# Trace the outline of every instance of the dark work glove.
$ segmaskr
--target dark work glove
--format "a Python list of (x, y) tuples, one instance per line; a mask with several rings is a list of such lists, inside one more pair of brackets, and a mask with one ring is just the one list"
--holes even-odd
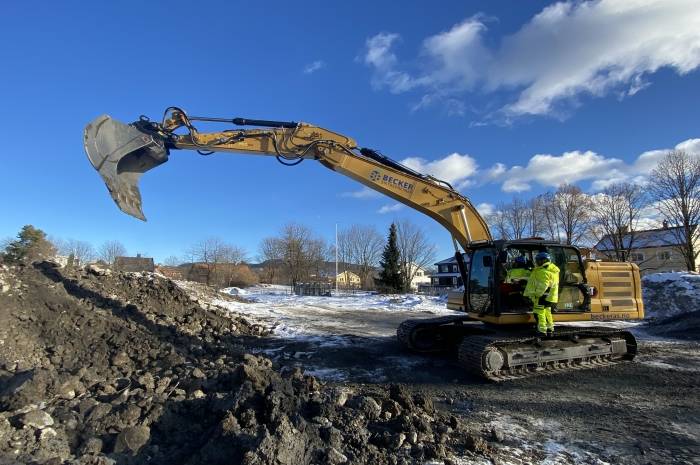
[(558, 311), (557, 307), (557, 303), (549, 302), (546, 303), (551, 307), (551, 311), (554, 313), (557, 313)]
[(549, 303), (545, 299), (549, 296), (545, 294), (540, 297), (538, 301), (538, 305), (547, 306), (548, 306)]

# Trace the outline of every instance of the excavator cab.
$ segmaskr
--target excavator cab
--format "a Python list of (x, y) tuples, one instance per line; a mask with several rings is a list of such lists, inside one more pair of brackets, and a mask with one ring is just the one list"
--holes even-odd
[(472, 317), (495, 323), (503, 323), (505, 319), (514, 322), (519, 316), (529, 318), (532, 311), (532, 303), (522, 295), (530, 272), (534, 267), (534, 256), (541, 251), (547, 251), (560, 270), (560, 283), (559, 308), (561, 313), (579, 313), (590, 312), (590, 294), (587, 284), (584, 264), (579, 250), (574, 247), (541, 240), (524, 240), (520, 241), (496, 241), (473, 248), (469, 257), (464, 290), (451, 292), (448, 299), (448, 308), (465, 311)]

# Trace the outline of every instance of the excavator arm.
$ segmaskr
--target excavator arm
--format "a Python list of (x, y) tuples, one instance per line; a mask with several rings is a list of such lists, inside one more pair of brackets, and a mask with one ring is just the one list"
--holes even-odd
[[(294, 165), (306, 159), (316, 160), (329, 169), (349, 177), (408, 206), (429, 216), (445, 227), (460, 246), (466, 251), (473, 242), (490, 241), (491, 237), (487, 224), (468, 199), (452, 188), (448, 183), (414, 171), (370, 149), (358, 148), (354, 139), (307, 123), (255, 120), (239, 118), (229, 119), (188, 116), (182, 109), (172, 107), (166, 110), (162, 122), (156, 123), (144, 117), (129, 125), (117, 121), (106, 115), (100, 116), (86, 126), (84, 134), (85, 149), (92, 164), (104, 180), (114, 200), (122, 211), (145, 221), (138, 182), (143, 173), (167, 161), (172, 149), (196, 150), (204, 156), (216, 152), (229, 152), (273, 156), (286, 165)], [(231, 124), (234, 128), (216, 132), (199, 132), (194, 125), (195, 121)], [(254, 128), (238, 128), (234, 126), (253, 126)]]

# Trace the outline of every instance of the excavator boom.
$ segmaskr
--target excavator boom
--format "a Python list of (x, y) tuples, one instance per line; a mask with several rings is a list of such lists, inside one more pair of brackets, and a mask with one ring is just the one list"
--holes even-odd
[[(214, 152), (230, 152), (274, 156), (283, 164), (294, 165), (305, 159), (314, 159), (330, 169), (350, 177), (370, 188), (385, 194), (433, 218), (449, 230), (456, 242), (466, 250), (475, 242), (491, 241), (491, 237), (488, 227), (470, 201), (445, 182), (416, 172), (370, 149), (360, 149), (352, 138), (306, 123), (261, 120), (190, 117), (182, 109), (170, 108), (161, 123), (155, 123), (145, 118), (130, 124), (121, 123), (106, 115), (99, 116), (85, 127), (84, 143), (88, 158), (103, 179), (113, 199), (122, 211), (145, 221), (138, 181), (144, 173), (166, 162), (172, 149), (185, 149), (196, 150), (203, 154)], [(252, 129), (229, 129), (219, 132), (200, 133), (193, 125), (193, 121), (219, 122), (242, 126), (259, 126)], [(175, 133), (182, 128), (186, 129), (184, 134)]]

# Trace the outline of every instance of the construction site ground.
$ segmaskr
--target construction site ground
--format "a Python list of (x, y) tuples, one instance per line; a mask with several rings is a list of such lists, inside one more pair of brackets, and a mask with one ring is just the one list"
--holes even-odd
[(665, 323), (628, 325), (640, 342), (639, 355), (632, 363), (494, 384), (464, 374), (451, 357), (421, 356), (403, 352), (395, 342), (395, 327), (406, 318), (430, 317), (447, 312), (439, 299), (416, 296), (392, 297), (363, 294), (322, 298), (291, 297), (281, 288), (259, 288), (251, 292), (232, 290), (226, 294), (199, 285), (173, 282), (157, 275), (116, 273), (93, 267), (68, 271), (48, 262), (0, 270), (0, 464), (19, 463), (81, 464), (146, 463), (343, 464), (456, 463), (467, 464), (700, 464), (700, 344), (697, 340), (697, 312), (685, 322), (672, 321), (673, 335), (686, 335), (685, 340), (656, 335)]

